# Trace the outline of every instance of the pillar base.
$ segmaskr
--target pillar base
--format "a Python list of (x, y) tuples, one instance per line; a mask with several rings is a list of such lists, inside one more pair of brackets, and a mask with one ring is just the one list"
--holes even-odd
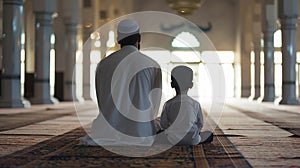
[(263, 101), (263, 97), (258, 97), (257, 100), (258, 103), (262, 103)]
[(249, 101), (253, 101), (254, 99), (254, 97), (253, 96), (249, 96), (248, 99)]
[(246, 98), (250, 96), (251, 94), (251, 90), (249, 89), (242, 89), (241, 96), (242, 98)]
[(24, 99), (7, 100), (0, 99), (0, 108), (19, 108), (30, 107), (31, 105), (29, 101)]
[(63, 82), (64, 76), (63, 72), (55, 72), (55, 86), (54, 97), (58, 99), (59, 101), (63, 101), (64, 95), (63, 86), (64, 88)]
[(92, 99), (92, 98), (88, 96), (87, 98), (87, 96), (83, 96), (83, 100), (86, 101), (91, 101)]
[(261, 97), (259, 96), (251, 96), (247, 99), (253, 101), (260, 99), (259, 98)]
[[(71, 94), (66, 94), (66, 91), (64, 94), (65, 96), (62, 101), (72, 101), (77, 102), (81, 100), (83, 100), (83, 98), (81, 97), (77, 97), (77, 95), (75, 93), (75, 91), (71, 93), (74, 93), (70, 95)], [(67, 95), (69, 96), (66, 96)]]
[(66, 86), (64, 88), (64, 96), (63, 101), (77, 101), (75, 102), (79, 101), (77, 96), (75, 88), (76, 86), (74, 85), (72, 86), (68, 86), (70, 87)]
[(55, 98), (53, 97), (49, 98), (50, 99), (46, 98), (42, 99), (44, 98), (34, 98), (30, 99), (30, 102), (33, 104), (56, 104), (60, 102)]
[(251, 100), (257, 100), (257, 102), (260, 98), (260, 96), (256, 96), (251, 98), (253, 99)]
[(83, 98), (79, 98), (75, 97), (77, 98), (66, 98), (61, 101), (67, 102), (71, 102), (71, 101), (75, 102), (84, 101), (84, 99)]
[(86, 82), (88, 83), (83, 83), (83, 94), (82, 95), (84, 100), (92, 100), (90, 92), (91, 92), (90, 88), (91, 90), (90, 83)]
[(251, 98), (254, 100), (258, 100), (260, 98), (260, 94), (256, 94)]
[(279, 104), (294, 105), (300, 105), (300, 104), (299, 100), (295, 99), (296, 98), (292, 98), (290, 99), (281, 99), (281, 102), (280, 100)]
[(25, 74), (25, 78), (24, 89), (25, 90), (24, 97), (30, 99), (28, 98), (32, 98), (34, 95), (34, 73), (30, 73), (26, 72)]
[(77, 100), (75, 101), (81, 102), (85, 102), (83, 101), (87, 100), (82, 97), (77, 97)]
[(264, 97), (262, 100), (262, 102), (274, 102), (275, 98), (273, 97)]

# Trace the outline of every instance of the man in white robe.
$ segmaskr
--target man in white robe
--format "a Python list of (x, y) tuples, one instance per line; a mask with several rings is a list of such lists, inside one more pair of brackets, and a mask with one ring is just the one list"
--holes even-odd
[(151, 146), (153, 142), (153, 136), (157, 131), (154, 126), (154, 120), (157, 116), (161, 97), (161, 70), (159, 64), (147, 56), (138, 51), (139, 47), (140, 37), (138, 24), (134, 20), (126, 19), (118, 23), (117, 34), (117, 42), (121, 45), (121, 49), (113, 53), (101, 61), (98, 65), (96, 71), (96, 91), (99, 110), (99, 114), (93, 122), (90, 136), (94, 142), (99, 145), (128, 145)]

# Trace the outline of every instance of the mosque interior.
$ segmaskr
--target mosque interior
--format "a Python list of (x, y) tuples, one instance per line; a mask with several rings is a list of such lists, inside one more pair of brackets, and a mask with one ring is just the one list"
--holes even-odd
[[(0, 156), (0, 167), (79, 167), (83, 166), (106, 167), (300, 167), (300, 32), (299, 26), (300, 0), (116, 0), (0, 0)], [(172, 68), (179, 65), (185, 65), (193, 69), (194, 74), (193, 87), (187, 94), (199, 101), (206, 115), (204, 128), (214, 132), (213, 143), (193, 146), (175, 146), (161, 153), (140, 157), (127, 157), (134, 153), (140, 153), (139, 149), (118, 149), (119, 153), (104, 147), (87, 147), (78, 145), (81, 138), (89, 132), (88, 126), (98, 113), (95, 85), (95, 72), (98, 62), (121, 48), (116, 41), (116, 27), (118, 22), (126, 18), (136, 19), (139, 24), (141, 35), (141, 52), (153, 59), (162, 67), (162, 97), (161, 106), (176, 93), (170, 86), (170, 73)], [(149, 151), (155, 151), (155, 146)]]

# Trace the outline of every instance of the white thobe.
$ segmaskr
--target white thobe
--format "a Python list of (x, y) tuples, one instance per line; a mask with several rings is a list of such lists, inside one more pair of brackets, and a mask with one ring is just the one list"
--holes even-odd
[(92, 124), (91, 137), (100, 145), (133, 145), (150, 146), (153, 142), (153, 136), (156, 131), (154, 127), (153, 121), (157, 115), (160, 103), (161, 95), (161, 70), (159, 64), (147, 56), (139, 52), (136, 47), (128, 45), (121, 48), (122, 49), (108, 56), (99, 63), (96, 70), (96, 90), (99, 109), (99, 114)]
[(168, 139), (172, 144), (176, 144), (193, 145), (197, 144), (201, 141), (200, 132), (203, 126), (203, 116), (200, 104), (195, 100), (188, 96), (184, 94), (182, 95), (177, 95), (165, 103), (161, 116), (160, 123), (162, 128), (165, 129), (165, 133)]

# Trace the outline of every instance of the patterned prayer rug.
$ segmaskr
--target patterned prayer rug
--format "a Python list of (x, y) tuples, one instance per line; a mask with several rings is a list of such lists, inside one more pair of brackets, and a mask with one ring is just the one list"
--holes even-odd
[(215, 131), (214, 141), (212, 143), (194, 146), (176, 146), (162, 153), (147, 157), (127, 157), (115, 154), (101, 147), (90, 147), (78, 145), (79, 139), (87, 133), (81, 128), (77, 128), (67, 133), (55, 137), (32, 146), (0, 158), (0, 167), (79, 167), (107, 167), (111, 168), (118, 167), (118, 168), (125, 167), (184, 167), (251, 167), (250, 165), (229, 140), (224, 136), (222, 131), (218, 128)]
[(73, 115), (75, 114), (75, 110), (64, 110), (66, 109), (61, 110), (57, 110), (45, 109), (46, 110), (41, 110), (33, 112), (24, 113), (6, 114), (0, 114), (0, 131), (4, 131), (13, 129), (17, 128), (36, 123), (48, 120), (54, 119), (68, 115)]

